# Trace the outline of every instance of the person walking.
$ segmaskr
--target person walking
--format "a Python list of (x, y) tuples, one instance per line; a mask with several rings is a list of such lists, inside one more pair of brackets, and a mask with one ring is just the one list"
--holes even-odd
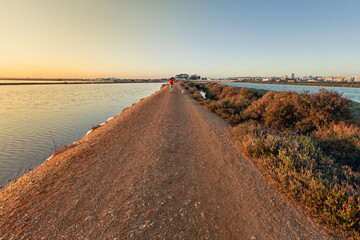
[(173, 86), (174, 82), (174, 78), (172, 76), (169, 81), (170, 86), (169, 91), (170, 89), (170, 93), (174, 93), (174, 84)]

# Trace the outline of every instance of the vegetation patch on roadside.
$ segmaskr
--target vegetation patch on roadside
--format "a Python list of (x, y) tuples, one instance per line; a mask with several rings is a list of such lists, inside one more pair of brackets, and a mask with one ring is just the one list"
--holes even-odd
[[(359, 122), (360, 104), (355, 103), (333, 91), (321, 90), (315, 94), (290, 92), (275, 92), (269, 91), (264, 93), (244, 88), (239, 89), (216, 83), (195, 84), (183, 82), (182, 85), (192, 93), (193, 97), (210, 110), (234, 123), (233, 134), (239, 141), (245, 155), (256, 159), (270, 174), (279, 188), (288, 196), (300, 204), (315, 217), (332, 229), (352, 238), (360, 239), (360, 131)], [(206, 92), (206, 99), (201, 97), (198, 90)]]

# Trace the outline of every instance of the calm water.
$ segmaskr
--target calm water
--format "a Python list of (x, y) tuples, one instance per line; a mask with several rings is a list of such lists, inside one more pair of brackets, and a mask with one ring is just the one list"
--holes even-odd
[(90, 128), (104, 122), (109, 118), (117, 115), (125, 108), (160, 89), (161, 83), (125, 83), (121, 84), (100, 84), (68, 85), (38, 85), (0, 86), (0, 185), (8, 184), (8, 179), (13, 179), (20, 176), (30, 168), (34, 168), (44, 162), (53, 152), (53, 137), (57, 148), (67, 145), (82, 138)]
[(356, 88), (336, 87), (331, 87), (309, 86), (292, 85), (264, 84), (242, 83), (228, 82), (218, 82), (224, 84), (231, 86), (240, 87), (253, 88), (269, 90), (276, 91), (284, 91), (289, 90), (299, 92), (303, 92), (301, 91), (307, 90), (311, 93), (315, 93), (319, 91), (320, 88), (324, 88), (328, 90), (334, 90), (340, 93), (344, 96), (348, 96), (351, 100), (358, 102), (360, 102), (360, 88)]

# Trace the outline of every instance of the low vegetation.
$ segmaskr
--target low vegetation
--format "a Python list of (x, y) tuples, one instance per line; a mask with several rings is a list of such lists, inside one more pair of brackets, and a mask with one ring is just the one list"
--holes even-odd
[[(360, 239), (360, 146), (359, 105), (343, 97), (339, 93), (322, 89), (316, 94), (290, 92), (272, 92), (262, 93), (244, 88), (239, 89), (215, 83), (198, 84), (190, 83), (182, 83), (201, 104), (222, 117), (228, 119), (234, 124), (233, 133), (241, 144), (244, 154), (257, 160), (269, 172), (277, 186), (288, 196), (297, 202), (303, 205), (305, 209), (329, 227), (350, 237)], [(197, 96), (198, 90), (206, 92), (206, 99)]]

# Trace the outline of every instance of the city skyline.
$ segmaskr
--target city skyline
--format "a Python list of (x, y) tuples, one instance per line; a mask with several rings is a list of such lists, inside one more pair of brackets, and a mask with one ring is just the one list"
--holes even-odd
[(94, 78), (105, 77), (128, 78), (160, 78), (172, 76), (181, 72), (196, 73), (202, 76), (220, 78), (236, 76), (281, 76), (293, 73), (297, 76), (337, 76), (350, 77), (360, 75), (360, 45), (358, 41), (360, 34), (360, 2), (355, 0), (342, 1), (308, 0), (299, 2), (279, 0), (271, 1), (260, 0), (252, 1), (188, 1), (170, 1), (160, 0), (150, 1), (93, 1), (80, 0), (76, 1), (14, 0), (3, 0), (0, 21), (1, 36), (0, 41), (0, 77), (19, 78)]

